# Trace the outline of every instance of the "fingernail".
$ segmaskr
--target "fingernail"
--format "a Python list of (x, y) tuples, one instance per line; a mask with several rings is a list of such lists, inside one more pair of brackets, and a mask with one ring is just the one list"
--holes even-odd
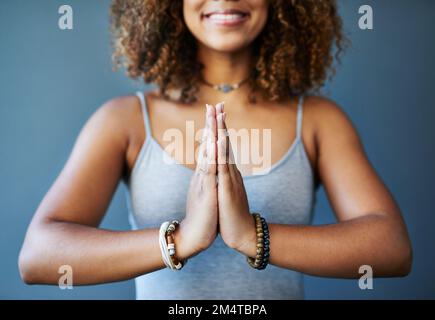
[(222, 118), (224, 122), (226, 119), (226, 114), (225, 111), (222, 115)]
[(217, 113), (221, 113), (222, 112), (221, 109), (222, 111), (222, 106), (221, 102), (220, 102), (216, 104), (216, 109)]
[(222, 113), (224, 110), (224, 102), (219, 102), (218, 104), (220, 107), (220, 112)]

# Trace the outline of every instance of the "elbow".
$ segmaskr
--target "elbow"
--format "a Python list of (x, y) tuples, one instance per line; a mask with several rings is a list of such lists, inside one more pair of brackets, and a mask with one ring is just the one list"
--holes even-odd
[(52, 272), (49, 261), (53, 260), (53, 251), (52, 246), (53, 240), (47, 236), (47, 230), (45, 225), (39, 222), (32, 222), (32, 223), (28, 230), (18, 256), (18, 262), (17, 260), (19, 274), (23, 282), (28, 285), (41, 284), (48, 284), (52, 276), (50, 276)]
[(30, 285), (35, 284), (37, 283), (36, 274), (36, 267), (37, 261), (34, 260), (36, 260), (29, 251), (29, 250), (23, 247), (20, 252), (18, 260), (18, 267), (20, 275), (21, 278), (24, 283)]
[(411, 272), (412, 268), (413, 253), (412, 248), (410, 243), (408, 242), (400, 252), (397, 264), (397, 276), (400, 277), (404, 277), (408, 276)]
[(48, 274), (47, 265), (45, 262), (49, 259), (40, 248), (45, 246), (40, 244), (42, 243), (36, 244), (28, 239), (26, 239), (20, 251), (18, 259), (18, 267), (19, 273), (21, 278), (24, 283), (29, 285), (46, 283), (46, 275)]
[(388, 260), (385, 261), (386, 269), (385, 276), (390, 277), (405, 277), (410, 274), (412, 269), (413, 253), (412, 247), (408, 239), (400, 245), (396, 247), (393, 254), (389, 256)]
[(382, 257), (383, 265), (384, 267), (383, 276), (390, 277), (406, 277), (411, 273), (413, 260), (413, 251), (411, 242), (408, 234), (403, 224), (398, 225), (396, 224), (392, 224), (386, 229), (384, 234), (390, 235), (387, 239), (383, 238), (377, 243), (383, 243), (382, 250), (379, 252)]

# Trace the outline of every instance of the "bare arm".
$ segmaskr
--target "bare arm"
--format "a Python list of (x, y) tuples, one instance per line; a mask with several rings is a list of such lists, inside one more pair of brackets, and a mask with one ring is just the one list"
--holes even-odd
[[(82, 130), (65, 167), (41, 203), (29, 227), (19, 258), (19, 265), (21, 276), (26, 283), (57, 284), (59, 277), (58, 271), (60, 266), (69, 265), (73, 270), (74, 285), (103, 283), (124, 280), (164, 268), (158, 241), (158, 229), (147, 229), (135, 231), (111, 231), (98, 228), (124, 171), (126, 153), (129, 141), (128, 128), (133, 120), (126, 107), (134, 105), (137, 101), (135, 97), (117, 98), (103, 106), (91, 117)], [(199, 149), (201, 156), (189, 187), (185, 217), (174, 234), (177, 258), (183, 261), (210, 247), (217, 235), (217, 216), (216, 167), (207, 159), (215, 156), (205, 150), (214, 150), (214, 115), (211, 108), (206, 116), (204, 135)]]
[(58, 269), (61, 265), (70, 265), (73, 270), (74, 285), (108, 282), (126, 279), (162, 268), (164, 266), (158, 245), (158, 230), (153, 229), (134, 231), (113, 231), (97, 229), (108, 207), (123, 173), (125, 162), (125, 155), (128, 144), (128, 133), (125, 125), (126, 121), (125, 104), (134, 103), (131, 98), (119, 98), (108, 103), (95, 112), (82, 129), (71, 154), (64, 168), (40, 204), (29, 227), (19, 258), (19, 267), (22, 278), (27, 283), (57, 284), (59, 278)]
[[(331, 103), (320, 101), (318, 107), (323, 109), (317, 114), (316, 125), (317, 129), (316, 136), (318, 143), (318, 173), (327, 193), (331, 205), (339, 223), (325, 226), (293, 226), (271, 225), (271, 240), (273, 252), (271, 262), (277, 265), (320, 276), (353, 278), (362, 276), (358, 273), (360, 265), (371, 265), (375, 276), (404, 276), (410, 272), (412, 251), (406, 228), (402, 219), (400, 211), (393, 198), (374, 170), (367, 158), (355, 129), (342, 111)], [(288, 253), (281, 256), (280, 252)]]
[(372, 266), (374, 277), (406, 276), (410, 271), (411, 255), (410, 250), (401, 235), (397, 235), (397, 231), (403, 228), (398, 223), (381, 214), (368, 214), (364, 216), (326, 226), (292, 226), (271, 224), (270, 228), (271, 240), (271, 263), (286, 268), (317, 276), (344, 278), (358, 278), (362, 275), (358, 273), (359, 266), (366, 265)]
[[(406, 228), (399, 209), (388, 190), (374, 171), (365, 154), (359, 138), (351, 123), (342, 111), (331, 102), (318, 98), (311, 98), (312, 107), (309, 117), (315, 122), (317, 147), (317, 170), (338, 220), (337, 224), (317, 226), (287, 225), (270, 224), (270, 263), (282, 267), (317, 276), (351, 278), (360, 277), (358, 270), (361, 265), (371, 265), (375, 276), (405, 276), (411, 271), (412, 251)], [(239, 216), (237, 222), (231, 223), (227, 226), (237, 225), (238, 230), (228, 230), (228, 244), (247, 256), (256, 257), (256, 240), (254, 223), (248, 212), (239, 206), (238, 212), (246, 211), (241, 214), (233, 214), (233, 217)], [(239, 198), (244, 198), (243, 189), (231, 187), (240, 192)], [(233, 184), (239, 184), (235, 178)]]

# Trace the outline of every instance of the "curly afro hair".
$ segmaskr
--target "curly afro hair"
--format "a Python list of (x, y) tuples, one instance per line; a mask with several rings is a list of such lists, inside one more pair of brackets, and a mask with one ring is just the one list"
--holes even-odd
[[(336, 0), (269, 0), (269, 11), (266, 25), (253, 44), (254, 62), (249, 80), (250, 90), (249, 100), (255, 104), (254, 92), (259, 91), (270, 101), (280, 101), (290, 97), (317, 91), (334, 72), (334, 57), (339, 63), (340, 57), (348, 42), (342, 31), (342, 21), (338, 13)], [(180, 89), (179, 102), (188, 103), (196, 101), (201, 70), (205, 67), (196, 58), (197, 42), (187, 27), (183, 19), (183, 1), (175, 0), (113, 0), (111, 7), (111, 23), (114, 49), (113, 58), (116, 67), (122, 66), (126, 68), (128, 75), (133, 78), (142, 77), (146, 83), (156, 84), (164, 97), (168, 98), (167, 89)]]

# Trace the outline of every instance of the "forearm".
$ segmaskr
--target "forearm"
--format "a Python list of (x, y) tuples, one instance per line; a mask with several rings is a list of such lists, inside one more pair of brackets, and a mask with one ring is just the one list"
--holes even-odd
[[(401, 223), (380, 215), (370, 215), (363, 217), (335, 224), (319, 226), (289, 225), (269, 224), (270, 236), (270, 263), (280, 267), (290, 269), (317, 276), (347, 278), (356, 278), (361, 276), (358, 272), (360, 265), (371, 265), (375, 276), (399, 276), (409, 273), (411, 251), (407, 237), (403, 232)], [(255, 257), (255, 243), (251, 243), (240, 251), (248, 256)]]
[(158, 229), (150, 229), (134, 231), (112, 231), (66, 222), (51, 222), (37, 226), (38, 230), (30, 230), (20, 256), (20, 269), (24, 279), (27, 283), (57, 284), (60, 276), (58, 272), (59, 266), (68, 265), (72, 267), (74, 285), (103, 283), (123, 280), (131, 278), (160, 269), (164, 267), (158, 242)]

